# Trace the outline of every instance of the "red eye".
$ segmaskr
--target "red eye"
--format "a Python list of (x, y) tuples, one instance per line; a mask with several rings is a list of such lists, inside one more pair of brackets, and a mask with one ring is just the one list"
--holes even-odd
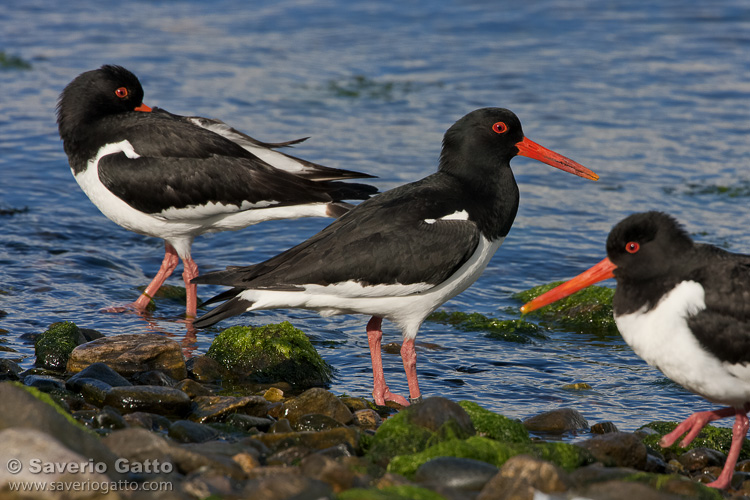
[(625, 248), (627, 252), (632, 254), (638, 252), (640, 248), (640, 246), (638, 242), (630, 242), (626, 244)]
[(128, 96), (128, 91), (126, 87), (121, 87), (115, 90), (115, 95), (119, 98), (124, 98)]
[(493, 124), (492, 129), (495, 133), (501, 134), (506, 133), (508, 129), (507, 125), (503, 122), (497, 122)]

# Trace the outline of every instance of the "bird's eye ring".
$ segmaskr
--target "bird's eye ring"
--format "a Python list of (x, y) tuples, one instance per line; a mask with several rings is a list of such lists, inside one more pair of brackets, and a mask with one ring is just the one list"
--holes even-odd
[(493, 124), (492, 129), (495, 133), (502, 134), (503, 134), (508, 131), (508, 126), (503, 122), (497, 122)]
[(115, 95), (119, 98), (126, 98), (128, 95), (128, 91), (126, 87), (121, 87), (115, 90)]
[(632, 242), (627, 243), (625, 247), (625, 250), (629, 253), (633, 254), (639, 251), (640, 247), (639, 243), (634, 241), (630, 241)]

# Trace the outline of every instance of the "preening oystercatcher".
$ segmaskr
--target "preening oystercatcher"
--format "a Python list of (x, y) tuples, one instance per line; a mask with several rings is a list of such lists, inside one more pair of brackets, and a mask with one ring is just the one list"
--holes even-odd
[(373, 177), (359, 172), (329, 168), (299, 159), (274, 150), (305, 139), (274, 144), (260, 142), (217, 120), (175, 115), (143, 104), (144, 91), (136, 76), (123, 67), (107, 65), (77, 76), (62, 92), (57, 106), (57, 119), (59, 130), (75, 179), (94, 204), (109, 218), (126, 229), (165, 240), (165, 256), (158, 274), (132, 306), (142, 311), (182, 258), (187, 296), (186, 313), (189, 319), (196, 316), (196, 286), (189, 282), (199, 274), (190, 252), (193, 239), (202, 233), (238, 229), (267, 220), (314, 216), (339, 216), (351, 207), (340, 200), (364, 200), (378, 191), (370, 185), (338, 182), (345, 179)]
[(734, 254), (711, 245), (695, 243), (673, 217), (661, 212), (646, 212), (629, 216), (614, 227), (607, 240), (607, 258), (587, 271), (524, 305), (521, 312), (530, 312), (604, 279), (613, 277), (618, 281), (613, 303), (613, 312), (618, 328), (624, 339), (641, 358), (687, 389), (713, 402), (729, 406), (718, 410), (695, 413), (662, 439), (661, 446), (669, 446), (687, 432), (680, 446), (687, 446), (709, 421), (735, 415), (732, 443), (722, 474), (708, 486), (725, 489), (729, 486), (748, 426), (747, 413), (750, 409), (750, 255)]
[(445, 134), (438, 172), (418, 181), (398, 187), (365, 201), (306, 241), (267, 261), (246, 267), (232, 267), (197, 278), (194, 282), (225, 285), (235, 287), (209, 300), (225, 302), (195, 321), (195, 327), (206, 327), (230, 316), (257, 309), (302, 308), (317, 310), (323, 315), (359, 313), (373, 316), (367, 326), (374, 378), (374, 400), (382, 405), (386, 399), (407, 405), (405, 398), (391, 393), (385, 383), (381, 359), (381, 322), (384, 317), (400, 327), (403, 338), (401, 352), (412, 402), (420, 397), (416, 371), (415, 337), (423, 320), (442, 303), (466, 289), (478, 278), (510, 229), (518, 208), (519, 193), (509, 162), (516, 155), (523, 155), (586, 178), (596, 180), (598, 176), (584, 167), (525, 138), (518, 117), (507, 109), (486, 108), (473, 111), (456, 122)]

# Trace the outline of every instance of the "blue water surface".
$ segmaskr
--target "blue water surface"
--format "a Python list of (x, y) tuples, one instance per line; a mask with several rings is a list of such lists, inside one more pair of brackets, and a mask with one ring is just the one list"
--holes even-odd
[[(75, 184), (55, 127), (55, 104), (61, 89), (78, 74), (105, 64), (121, 64), (139, 75), (146, 92), (145, 103), (178, 113), (217, 117), (260, 139), (274, 142), (309, 136), (293, 153), (326, 165), (373, 173), (382, 191), (424, 177), (435, 170), (443, 132), (462, 115), (483, 106), (504, 106), (519, 114), (528, 137), (595, 170), (602, 178), (595, 184), (521, 157), (512, 161), (522, 200), (512, 231), (476, 285), (443, 306), (448, 311), (478, 312), (505, 320), (518, 317), (513, 292), (576, 274), (603, 258), (605, 238), (611, 226), (629, 213), (656, 208), (675, 214), (698, 239), (741, 252), (750, 250), (750, 170), (750, 8), (744, 0), (635, 2), (595, 0), (378, 2), (344, 1), (174, 1), (113, 3), (96, 1), (9, 0), (0, 5), (0, 52), (30, 62), (30, 68), (0, 67), (0, 223), (0, 345), (13, 350), (0, 354), (33, 367), (33, 346), (25, 335), (44, 331), (51, 322), (68, 320), (108, 335), (158, 331), (183, 341), (182, 304), (162, 299), (149, 321), (135, 314), (104, 314), (99, 309), (132, 301), (160, 266), (163, 241), (128, 232), (103, 217)], [(713, 405), (673, 384), (634, 355), (620, 337), (553, 330), (526, 343), (503, 342), (428, 321), (417, 338), (418, 368), (423, 394), (471, 400), (509, 416), (521, 418), (559, 407), (575, 407), (592, 423), (609, 420), (625, 431), (654, 420), (677, 420)], [(322, 355), (337, 369), (332, 391), (368, 397), (372, 380), (363, 316), (320, 317), (311, 311), (265, 311), (225, 320), (220, 326), (290, 321), (313, 337)], [(202, 272), (266, 259), (314, 234), (330, 221), (308, 219), (264, 223), (244, 230), (199, 237), (192, 253)], [(408, 392), (399, 356), (384, 355), (387, 381), (394, 392)], [(204, 353), (218, 330), (207, 330), (185, 344), (186, 354)], [(399, 331), (385, 323), (385, 341), (400, 342)], [(587, 381), (592, 390), (571, 392), (564, 384)], [(198, 288), (204, 300), (220, 289)], [(182, 285), (179, 271), (168, 283)]]

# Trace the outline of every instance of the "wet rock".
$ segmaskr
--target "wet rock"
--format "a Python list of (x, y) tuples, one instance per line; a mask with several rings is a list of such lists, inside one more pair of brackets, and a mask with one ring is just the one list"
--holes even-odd
[(533, 432), (538, 432), (560, 434), (584, 429), (588, 429), (589, 425), (585, 418), (575, 409), (567, 408), (562, 408), (541, 413), (523, 420), (523, 424), (528, 431)]
[(79, 329), (74, 323), (68, 322), (59, 322), (51, 324), (47, 330), (36, 340), (35, 344), (36, 366), (62, 372), (65, 371), (69, 357), (74, 348), (86, 341)]
[(264, 432), (268, 431), (271, 426), (275, 422), (272, 420), (267, 418), (235, 413), (226, 418), (226, 423), (245, 431), (249, 431), (252, 429), (256, 429), (259, 431)]
[[(113, 478), (108, 476), (93, 469), (84, 468), (72, 471), (68, 470), (63, 471), (37, 472), (27, 465), (33, 461), (43, 459), (45, 463), (74, 464), (88, 464), (89, 460), (87, 456), (74, 452), (50, 435), (35, 429), (17, 427), (3, 429), (0, 433), (4, 457), (11, 457), (23, 465), (16, 474), (6, 473), (6, 460), (3, 461), (0, 476), (0, 495), (4, 498), (64, 498), (54, 492), (36, 492), (32, 495), (24, 496), (8, 495), (9, 483), (30, 482), (44, 482), (48, 484), (64, 481), (99, 482), (110, 482)], [(117, 494), (104, 495), (99, 491), (81, 492), (68, 498), (85, 499), (103, 498), (110, 499), (119, 498)]]
[(496, 474), (488, 481), (478, 496), (477, 500), (533, 500), (537, 491), (544, 493), (551, 493), (567, 491), (572, 483), (569, 477), (563, 470), (551, 463), (526, 455), (517, 455), (507, 460)]
[(639, 500), (673, 500), (684, 499), (685, 497), (678, 495), (658, 491), (644, 484), (627, 481), (608, 481), (591, 485), (577, 492), (581, 496), (585, 498), (593, 498), (599, 500), (631, 500), (636, 497)]
[(177, 383), (177, 381), (163, 372), (158, 370), (152, 370), (144, 372), (138, 373), (132, 376), (133, 383), (139, 385), (149, 385), (169, 387), (174, 387)]
[(485, 409), (473, 402), (467, 401), (462, 401), (458, 403), (468, 414), (475, 429), (477, 434), (501, 441), (510, 442), (525, 443), (531, 441), (528, 432), (522, 423), (504, 416)]
[(103, 382), (112, 387), (123, 386), (131, 386), (132, 383), (104, 363), (97, 362), (92, 364), (70, 377), (66, 382), (66, 386), (71, 390), (80, 392), (80, 387), (84, 380), (89, 379), (94, 379)]
[(315, 413), (311, 413), (302, 416), (296, 420), (294, 428), (297, 431), (319, 431), (345, 426), (341, 423), (329, 416)]
[(365, 409), (356, 410), (353, 414), (353, 419), (352, 424), (364, 429), (376, 430), (381, 425), (383, 421), (379, 414), (371, 409), (367, 408)]
[(645, 469), (647, 461), (647, 448), (638, 437), (631, 433), (615, 432), (596, 436), (577, 444), (587, 450), (599, 461), (608, 466), (630, 467), (641, 470)]
[(306, 446), (297, 445), (279, 449), (270, 455), (266, 457), (266, 464), (270, 466), (291, 466), (300, 462), (304, 458), (313, 453), (313, 449)]
[(267, 404), (266, 400), (260, 396), (246, 396), (242, 397), (228, 396), (197, 396), (193, 401), (195, 407), (189, 418), (196, 422), (203, 423), (222, 420), (232, 413), (242, 413), (254, 416), (265, 417)]
[(353, 413), (359, 410), (368, 409), (372, 409), (371, 404), (367, 399), (347, 396), (343, 396), (339, 398)]
[(178, 381), (187, 377), (185, 362), (179, 343), (157, 334), (124, 334), (101, 338), (76, 347), (70, 354), (67, 366), (67, 372), (77, 373), (93, 363), (102, 362), (108, 365), (121, 375), (128, 377), (144, 371), (155, 370), (161, 371)]
[[(301, 474), (307, 477), (321, 481), (329, 485), (335, 494), (353, 488), (367, 486), (370, 480), (368, 476), (362, 473), (356, 471), (337, 460), (322, 454), (312, 454), (302, 459), (299, 465)], [(353, 467), (360, 468), (364, 467), (358, 462), (355, 462)]]
[[(687, 450), (697, 448), (703, 447), (719, 451), (725, 454), (729, 452), (732, 440), (732, 428), (717, 428), (710, 425), (704, 427), (692, 442), (685, 448), (681, 448), (679, 444), (681, 440), (679, 439), (671, 446), (663, 449), (659, 444), (661, 436), (674, 430), (677, 425), (675, 422), (652, 422), (640, 428), (637, 432), (649, 432), (649, 434), (642, 438), (644, 443), (651, 448), (659, 451), (669, 460), (677, 457)], [(739, 458), (741, 460), (750, 458), (750, 441), (746, 439), (743, 442)]]
[(191, 358), (186, 363), (186, 367), (191, 377), (200, 382), (207, 383), (218, 381), (229, 376), (229, 372), (217, 361), (210, 357), (204, 355)]
[(465, 410), (458, 404), (445, 398), (439, 397), (431, 397), (418, 404), (409, 407), (407, 414), (411, 423), (419, 426), (434, 432), (438, 431), (450, 422), (455, 428), (457, 435), (470, 436), (475, 434), (475, 430), (471, 418)]
[(25, 385), (36, 388), (43, 392), (51, 392), (55, 390), (63, 390), (65, 387), (65, 381), (61, 378), (48, 375), (30, 375), (25, 377), (23, 381)]
[(171, 425), (171, 421), (166, 417), (152, 413), (144, 412), (131, 412), (124, 415), (123, 418), (129, 426), (135, 426), (154, 431), (167, 431)]
[(423, 464), (418, 468), (414, 476), (414, 480), (419, 483), (425, 483), (434, 488), (451, 488), (474, 491), (479, 491), (499, 472), (497, 467), (482, 461), (467, 458), (449, 457), (438, 457)]
[(259, 382), (271, 382), (283, 380), (299, 387), (309, 387), (326, 385), (331, 381), (332, 368), (319, 355), (303, 332), (295, 328), (287, 321), (276, 325), (268, 325), (256, 328), (236, 326), (223, 331), (215, 338), (206, 355), (216, 360), (235, 377), (250, 379)]
[(128, 426), (127, 423), (120, 413), (111, 407), (105, 406), (93, 419), (92, 423), (95, 428), (113, 430), (118, 429), (122, 429)]
[(700, 470), (709, 467), (722, 467), (727, 458), (723, 453), (704, 447), (697, 447), (699, 448), (694, 448), (680, 455), (677, 459), (679, 462), (687, 471), (692, 472)]
[(594, 434), (605, 434), (609, 433), (620, 432), (616, 426), (613, 422), (607, 421), (605, 422), (598, 423), (591, 426), (591, 432)]
[(105, 398), (105, 404), (109, 405), (124, 413), (139, 411), (155, 413), (167, 416), (185, 416), (191, 411), (191, 400), (185, 393), (177, 389), (159, 386), (123, 386), (110, 389)]
[(116, 457), (103, 445), (95, 434), (81, 426), (73, 417), (61, 408), (46, 394), (31, 388), (25, 388), (17, 382), (1, 382), (0, 387), (0, 401), (7, 410), (0, 412), (0, 430), (9, 428), (32, 429), (54, 437), (64, 446), (70, 450), (94, 461), (107, 463), (108, 471), (114, 471)]
[(190, 379), (184, 379), (184, 380), (177, 382), (174, 387), (186, 393), (190, 398), (194, 398), (198, 396), (206, 396), (212, 394), (212, 390), (208, 388), (204, 385), (194, 380)]
[(253, 479), (247, 482), (239, 498), (251, 498), (255, 500), (284, 500), (288, 499), (315, 500), (334, 499), (332, 488), (321, 481), (302, 476), (285, 468), (278, 473)]
[(187, 420), (177, 420), (170, 425), (168, 435), (177, 442), (186, 443), (200, 443), (214, 439), (219, 436), (219, 432), (209, 426)]
[(22, 371), (22, 368), (15, 362), (11, 360), (7, 359), (0, 359), (0, 382), (5, 381), (17, 381), (21, 379), (19, 375)]
[(113, 387), (108, 384), (100, 380), (89, 378), (78, 379), (75, 385), (78, 388), (78, 392), (82, 395), (86, 402), (100, 407), (104, 405), (108, 394)]
[(289, 433), (294, 432), (290, 423), (288, 419), (282, 418), (272, 424), (267, 432), (274, 434), (283, 433)]
[(272, 402), (278, 402), (284, 400), (284, 392), (280, 389), (276, 387), (271, 387), (262, 395), (267, 401)]
[(295, 398), (290, 399), (284, 402), (282, 406), (281, 415), (289, 420), (293, 427), (303, 415), (314, 413), (325, 415), (345, 425), (351, 422), (353, 417), (351, 412), (341, 400), (327, 390), (320, 388), (312, 388), (304, 392)]
[(308, 448), (312, 450), (322, 450), (336, 446), (343, 443), (347, 445), (353, 450), (359, 449), (361, 433), (355, 428), (347, 427), (340, 428), (317, 432), (296, 432), (259, 434), (253, 437), (264, 444), (273, 452), (279, 450), (297, 446)]

